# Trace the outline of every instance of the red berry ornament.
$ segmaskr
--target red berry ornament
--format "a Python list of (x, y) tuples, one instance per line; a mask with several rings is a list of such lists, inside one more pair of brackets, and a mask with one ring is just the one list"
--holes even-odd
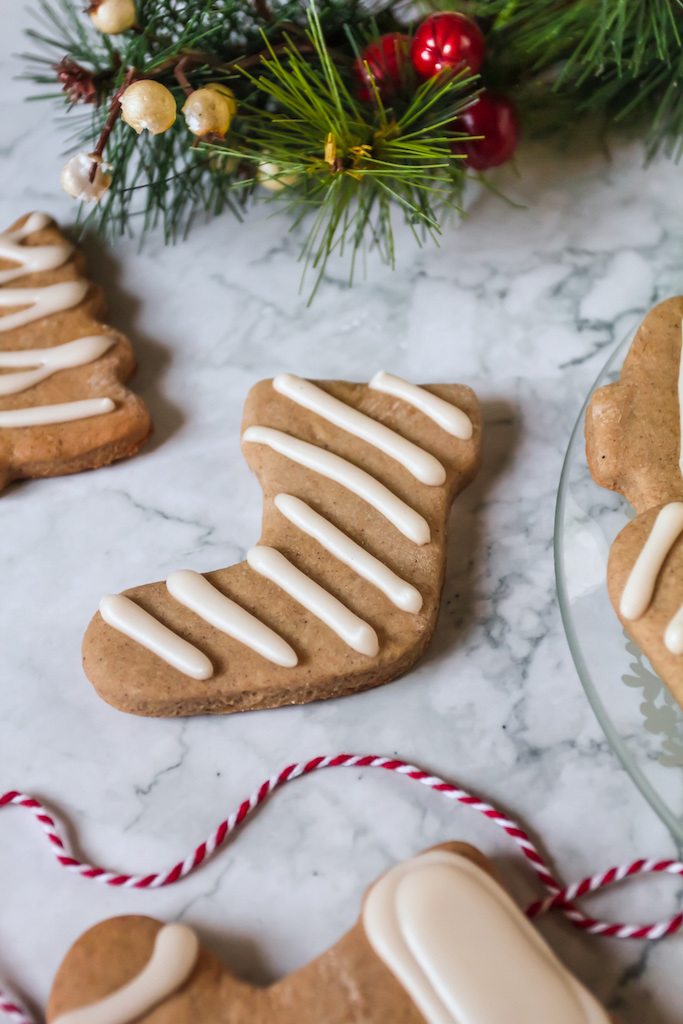
[(383, 102), (389, 101), (401, 91), (406, 67), (409, 63), (409, 37), (400, 33), (391, 33), (382, 36), (375, 42), (368, 45), (354, 65), (354, 72), (357, 82), (357, 95), (362, 102), (372, 102), (375, 95), (368, 69), (374, 78), (375, 86)]
[(486, 92), (481, 94), (476, 102), (459, 116), (452, 126), (454, 130), (484, 137), (479, 139), (453, 141), (451, 148), (454, 153), (465, 155), (464, 163), (470, 168), (481, 171), (503, 164), (510, 159), (517, 145), (519, 132), (518, 118), (514, 104), (506, 97)]
[(485, 42), (483, 34), (476, 22), (461, 13), (453, 12), (445, 12), (429, 16), (418, 28), (413, 39), (410, 55), (412, 63), (422, 78), (428, 79), (445, 69), (453, 70), (467, 65), (472, 75), (478, 72), (484, 60)]

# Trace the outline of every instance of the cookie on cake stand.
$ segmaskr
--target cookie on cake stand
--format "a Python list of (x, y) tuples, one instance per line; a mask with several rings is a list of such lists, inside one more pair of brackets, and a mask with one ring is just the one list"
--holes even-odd
[(620, 532), (611, 548), (607, 572), (609, 596), (624, 628), (644, 653), (678, 702), (683, 707), (683, 544), (680, 539), (683, 526), (683, 297), (673, 297), (655, 307), (642, 322), (625, 359), (619, 381), (595, 390), (586, 413), (586, 445), (589, 468), (595, 481), (624, 495), (639, 515)]

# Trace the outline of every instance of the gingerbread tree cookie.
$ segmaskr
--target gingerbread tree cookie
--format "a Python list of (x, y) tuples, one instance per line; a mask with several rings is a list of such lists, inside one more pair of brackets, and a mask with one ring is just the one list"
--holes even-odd
[(48, 1024), (199, 1024), (487, 1024), (610, 1024), (606, 1011), (559, 961), (496, 878), (489, 862), (475, 849), (460, 843), (447, 843), (390, 869), (367, 892), (359, 921), (336, 945), (311, 963), (267, 988), (257, 988), (236, 978), (226, 966), (200, 945), (193, 931), (182, 924), (165, 925), (146, 917), (119, 917), (102, 922), (83, 935), (69, 951), (58, 972), (48, 1004)]
[(107, 310), (101, 289), (84, 279), (85, 259), (63, 238), (54, 222), (44, 214), (36, 213), (24, 217), (0, 236), (0, 489), (13, 479), (54, 476), (100, 467), (136, 451), (152, 433), (151, 421), (143, 401), (122, 385), (137, 367), (129, 339), (101, 322)]
[(105, 597), (85, 636), (82, 655), (86, 673), (102, 698), (123, 711), (152, 716), (221, 713), (299, 703), (356, 692), (390, 681), (407, 670), (427, 647), (436, 623), (445, 569), (447, 521), (453, 498), (475, 477), (480, 461), (481, 418), (475, 394), (462, 384), (417, 387), (389, 374), (378, 374), (369, 385), (338, 381), (312, 382), (286, 374), (257, 384), (249, 393), (244, 411), (242, 446), (265, 494), (261, 540), (241, 564), (202, 575), (184, 568), (162, 581)]

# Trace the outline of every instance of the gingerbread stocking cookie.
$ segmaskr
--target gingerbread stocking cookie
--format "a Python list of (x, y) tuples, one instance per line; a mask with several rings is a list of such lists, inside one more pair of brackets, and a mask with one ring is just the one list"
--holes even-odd
[(18, 220), (11, 229), (0, 235), (0, 489), (13, 479), (62, 475), (102, 466), (136, 451), (151, 434), (151, 422), (143, 401), (122, 385), (135, 371), (136, 364), (129, 339), (102, 323), (106, 308), (101, 290), (84, 279), (85, 259), (63, 238), (53, 221), (44, 214), (34, 213)]
[(476, 849), (459, 843), (447, 843), (395, 867), (379, 879), (367, 893), (359, 922), (338, 943), (316, 960), (268, 988), (257, 988), (237, 979), (226, 966), (200, 946), (194, 932), (182, 924), (165, 925), (146, 917), (123, 917), (106, 920), (83, 935), (69, 951), (59, 970), (49, 999), (48, 1024), (256, 1024), (549, 1024), (608, 1024), (609, 1018), (592, 995), (565, 969), (497, 880), (489, 863)]
[(416, 386), (382, 372), (367, 385), (333, 381), (313, 383), (287, 374), (259, 383), (249, 393), (244, 411), (242, 443), (246, 460), (257, 475), (265, 496), (261, 540), (243, 563), (203, 575), (184, 568), (167, 579), (104, 598), (82, 644), (84, 669), (100, 696), (118, 709), (142, 715), (163, 716), (229, 712), (298, 703), (355, 692), (385, 683), (407, 670), (425, 649), (435, 626), (444, 576), (448, 512), (455, 496), (472, 480), (479, 466), (481, 426), (477, 397), (462, 385)]

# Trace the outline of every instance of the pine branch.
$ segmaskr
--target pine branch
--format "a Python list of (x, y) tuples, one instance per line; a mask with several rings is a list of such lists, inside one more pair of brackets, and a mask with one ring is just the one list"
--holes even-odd
[[(277, 177), (288, 185), (272, 198), (288, 208), (295, 226), (312, 217), (302, 256), (304, 270), (314, 271), (316, 288), (333, 253), (351, 251), (351, 275), (358, 255), (371, 243), (387, 262), (393, 263), (392, 209), (400, 211), (419, 239), (438, 235), (441, 210), (457, 206), (464, 176), (461, 162), (451, 153), (452, 122), (476, 92), (476, 82), (465, 74), (434, 79), (420, 86), (415, 82), (390, 108), (358, 102), (352, 82), (352, 63), (369, 37), (385, 28), (397, 29), (386, 0), (382, 0), (371, 20), (355, 0), (327, 0), (306, 10), (299, 0), (279, 0), (256, 6), (249, 0), (198, 0), (185, 4), (180, 18), (178, 0), (138, 0), (138, 23), (143, 30), (110, 39), (91, 30), (69, 0), (38, 0), (39, 29), (30, 36), (49, 54), (67, 53), (93, 79), (90, 94), (80, 72), (62, 63), (67, 99), (94, 97), (97, 105), (75, 125), (74, 147), (103, 154), (112, 167), (113, 184), (100, 203), (88, 211), (82, 223), (107, 234), (129, 232), (134, 221), (145, 231), (160, 225), (167, 240), (183, 235), (200, 209), (216, 213), (228, 207), (237, 215), (257, 192), (264, 162), (277, 168)], [(237, 97), (237, 112), (226, 139), (193, 141), (180, 115), (171, 129), (157, 136), (137, 135), (118, 118), (117, 95), (133, 79), (153, 78), (171, 90), (179, 108), (189, 92), (210, 82), (226, 83)], [(34, 56), (36, 83), (47, 81), (44, 56)]]
[[(417, 233), (439, 232), (437, 206), (456, 206), (464, 176), (450, 150), (453, 133), (445, 131), (471, 97), (472, 79), (465, 74), (448, 79), (434, 78), (418, 88), (402, 113), (388, 121), (384, 108), (368, 108), (356, 102), (339, 68), (329, 60), (316, 10), (312, 9), (308, 39), (321, 61), (313, 66), (287, 36), (282, 55), (269, 48), (269, 56), (262, 59), (259, 79), (246, 70), (241, 71), (251, 84), (273, 101), (272, 108), (246, 108), (240, 123), (242, 135), (227, 152), (255, 163), (264, 155), (281, 169), (281, 176), (299, 181), (299, 189), (282, 197), (299, 224), (303, 211), (317, 213), (303, 250), (304, 270), (317, 270), (316, 288), (320, 282), (331, 254), (350, 245), (354, 253), (362, 246), (366, 230), (370, 227), (374, 243), (385, 260), (392, 264), (394, 251), (391, 214), (392, 198)], [(258, 175), (246, 182), (255, 188)]]
[[(270, 198), (289, 211), (294, 226), (309, 225), (301, 260), (318, 285), (331, 254), (349, 252), (351, 276), (370, 245), (393, 264), (392, 216), (402, 215), (418, 241), (437, 240), (443, 215), (458, 204), (465, 175), (460, 157), (453, 155), (454, 122), (480, 86), (473, 78), (440, 76), (420, 85), (409, 62), (401, 67), (401, 88), (388, 101), (371, 79), (371, 102), (360, 102), (353, 68), (367, 44), (386, 32), (405, 32), (388, 0), (376, 0), (371, 11), (358, 0), (315, 0), (313, 7), (298, 0), (136, 0), (136, 28), (111, 38), (96, 31), (76, 0), (34, 0), (34, 25), (28, 34), (37, 52), (25, 56), (27, 75), (40, 88), (36, 96), (58, 99), (69, 113), (67, 146), (102, 155), (112, 166), (112, 185), (98, 206), (84, 211), (84, 222), (108, 235), (161, 226), (168, 241), (184, 234), (199, 211), (217, 213), (229, 207), (238, 217), (248, 202), (263, 196), (262, 184), (284, 188)], [(486, 34), (485, 88), (514, 95), (526, 131), (585, 129), (591, 120), (602, 129), (617, 127), (642, 136), (649, 157), (661, 149), (679, 158), (683, 152), (683, 0), (418, 0), (424, 14), (435, 7), (454, 8), (477, 17)], [(158, 136), (137, 135), (119, 119), (117, 99), (125, 83), (150, 78), (169, 88), (179, 110), (175, 125)], [(180, 111), (192, 91), (215, 83), (231, 88), (238, 108), (226, 137), (193, 138)]]
[(604, 122), (628, 128), (631, 133), (643, 135), (649, 157), (661, 149), (678, 155), (683, 137), (683, 63), (681, 49), (683, 34), (683, 0), (545, 0), (480, 0), (473, 6), (478, 14), (490, 20), (490, 61), (502, 86), (513, 90), (529, 123), (538, 118), (542, 124), (566, 125), (591, 113)]

